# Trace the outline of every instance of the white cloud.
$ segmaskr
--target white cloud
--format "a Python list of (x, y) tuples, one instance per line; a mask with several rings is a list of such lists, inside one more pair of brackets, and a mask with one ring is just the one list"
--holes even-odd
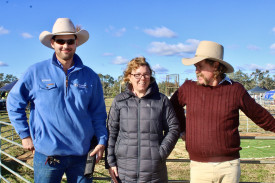
[(25, 32), (26, 33), (22, 33), (21, 36), (26, 39), (32, 38), (34, 37), (30, 34)]
[(168, 71), (169, 70), (163, 67), (158, 64), (156, 64), (156, 65), (151, 68), (157, 73), (160, 74), (166, 74)]
[(120, 37), (126, 32), (126, 28), (122, 28), (118, 30), (114, 33), (114, 36), (119, 37)]
[(163, 26), (164, 27), (158, 27), (154, 29), (144, 29), (144, 31), (145, 33), (154, 37), (165, 37), (170, 38), (177, 37), (176, 33), (169, 29)]
[(258, 66), (260, 65), (254, 64), (247, 64), (243, 66), (238, 66), (236, 67), (238, 71), (240, 68), (240, 70), (255, 71), (257, 69), (265, 71), (265, 70), (274, 71), (275, 71), (275, 64), (269, 64)]
[(4, 66), (8, 66), (9, 65), (5, 63), (0, 61), (0, 67)]
[(195, 70), (197, 69), (193, 68), (195, 69), (185, 69), (183, 73), (188, 74), (195, 74)]
[(159, 55), (171, 56), (172, 55), (181, 55), (184, 53), (191, 53), (195, 52), (197, 47), (199, 43), (199, 40), (192, 39), (188, 39), (186, 42), (186, 44), (181, 43), (175, 44), (168, 44), (165, 42), (152, 42), (150, 45), (150, 46), (147, 51), (154, 54)]
[(270, 48), (273, 54), (274, 52), (275, 54), (275, 43), (273, 43), (270, 47)]
[(256, 51), (261, 49), (261, 48), (255, 45), (249, 45), (246, 47), (250, 50), (255, 50)]
[(107, 53), (103, 53), (103, 56), (114, 56), (114, 54), (113, 53), (109, 53), (105, 52)]
[(267, 64), (266, 66), (266, 70), (275, 70), (275, 64)]
[(235, 66), (234, 68), (234, 72), (239, 71), (237, 70), (245, 71), (247, 69), (243, 66)]
[(230, 44), (232, 45), (228, 45), (227, 48), (234, 50), (238, 49), (240, 46), (236, 44)]
[(274, 28), (273, 26), (272, 31), (275, 32), (275, 27)]
[(120, 29), (118, 29), (114, 28), (116, 27), (110, 26), (106, 29), (105, 30), (106, 32), (111, 34), (116, 37), (120, 37), (126, 32), (126, 28), (124, 28), (124, 27)]
[(5, 29), (2, 25), (0, 28), (0, 35), (5, 34), (9, 34), (9, 30)]
[(127, 64), (128, 63), (128, 59), (122, 57), (122, 56), (118, 56), (111, 62), (114, 64), (118, 65)]
[(260, 66), (256, 64), (248, 64), (247, 63), (246, 68), (253, 71), (257, 69), (263, 70), (265, 68), (262, 66)]

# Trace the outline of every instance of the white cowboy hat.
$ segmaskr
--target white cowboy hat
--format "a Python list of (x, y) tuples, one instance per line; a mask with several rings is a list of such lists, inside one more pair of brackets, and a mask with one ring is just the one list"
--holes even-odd
[(78, 44), (77, 46), (79, 46), (86, 42), (89, 38), (89, 33), (85, 30), (84, 29), (79, 31), (77, 31), (74, 25), (70, 19), (68, 18), (58, 18), (53, 26), (52, 33), (48, 32), (49, 31), (44, 31), (40, 34), (39, 38), (42, 44), (48, 47), (53, 49), (51, 45), (51, 40), (53, 36), (60, 35), (75, 35), (77, 36)]
[(224, 49), (223, 46), (215, 42), (209, 41), (201, 41), (199, 44), (194, 58), (184, 58), (182, 59), (182, 63), (185, 65), (192, 65), (197, 63), (203, 60), (207, 59), (219, 62), (221, 63), (227, 68), (226, 73), (230, 73), (234, 72), (234, 69), (230, 64), (223, 60)]

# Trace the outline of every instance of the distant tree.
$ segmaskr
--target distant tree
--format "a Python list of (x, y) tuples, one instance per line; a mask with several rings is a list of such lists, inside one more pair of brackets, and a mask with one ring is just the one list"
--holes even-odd
[(255, 87), (256, 84), (254, 80), (249, 75), (245, 73), (240, 70), (237, 71), (233, 73), (229, 73), (228, 76), (231, 79), (242, 84), (246, 89), (247, 90), (249, 90)]
[(176, 85), (176, 83), (169, 82), (163, 81), (158, 83), (159, 91), (164, 94), (168, 96), (169, 96), (175, 92), (178, 88)]
[(163, 81), (161, 82), (159, 82), (158, 85), (159, 91), (164, 94), (165, 94), (166, 90), (166, 84), (165, 83), (167, 82)]
[(124, 91), (125, 91), (125, 87), (126, 87), (123, 81), (123, 76), (121, 76), (123, 75), (119, 76), (117, 80), (114, 80), (114, 83), (110, 90), (110, 96), (113, 97), (114, 97), (120, 93)]
[(275, 76), (274, 74), (273, 78), (269, 75), (269, 71), (268, 70), (264, 71), (262, 71), (258, 69), (256, 69), (255, 72), (250, 73), (252, 74), (247, 74), (239, 70), (233, 73), (229, 73), (228, 76), (233, 80), (241, 83), (246, 89), (247, 90), (249, 90), (257, 86), (268, 89), (268, 90), (275, 89)]
[(114, 83), (114, 78), (111, 76), (107, 74), (108, 75), (103, 75), (99, 73), (98, 75), (101, 81), (102, 86), (103, 88), (104, 96), (109, 96), (111, 95), (110, 91)]
[(4, 86), (5, 84), (10, 83), (18, 79), (17, 77), (12, 75), (13, 74), (9, 74), (5, 75), (4, 73), (0, 73), (0, 87)]
[[(274, 79), (272, 79), (269, 74), (269, 70), (263, 71), (262, 71), (258, 69), (257, 68), (255, 72), (252, 72), (251, 76), (255, 81), (257, 86), (268, 89), (268, 90), (275, 89), (275, 83)], [(274, 78), (274, 76), (272, 77)]]
[(262, 87), (264, 87), (269, 90), (275, 90), (275, 76), (274, 74), (273, 79), (268, 75), (269, 76), (265, 77), (260, 85)]

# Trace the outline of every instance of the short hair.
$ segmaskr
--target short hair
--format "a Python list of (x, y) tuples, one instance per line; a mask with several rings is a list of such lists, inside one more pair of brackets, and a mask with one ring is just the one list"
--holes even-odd
[(147, 62), (145, 57), (137, 57), (133, 59), (128, 63), (127, 67), (123, 73), (124, 73), (123, 80), (123, 81), (127, 83), (128, 81), (129, 83), (129, 79), (128, 77), (131, 73), (132, 71), (137, 69), (141, 66), (147, 66), (150, 72), (151, 78), (154, 71), (151, 68), (149, 63)]

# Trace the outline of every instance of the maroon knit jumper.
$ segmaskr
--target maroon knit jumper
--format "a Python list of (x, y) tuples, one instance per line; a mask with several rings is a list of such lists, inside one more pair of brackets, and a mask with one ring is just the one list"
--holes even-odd
[[(232, 85), (227, 81), (217, 86), (200, 86), (196, 84), (196, 82), (188, 80), (175, 92), (171, 99), (173, 105), (176, 113), (181, 125), (181, 131), (186, 133), (186, 148), (189, 154), (191, 160), (202, 162), (218, 162), (236, 159), (240, 157), (239, 150), (241, 150), (240, 143), (240, 137), (238, 129), (239, 123), (239, 109), (243, 111), (247, 116), (259, 126), (266, 130), (275, 132), (275, 119), (270, 113), (254, 101), (240, 83), (232, 81)], [(183, 106), (186, 106), (186, 120), (184, 113)]]

